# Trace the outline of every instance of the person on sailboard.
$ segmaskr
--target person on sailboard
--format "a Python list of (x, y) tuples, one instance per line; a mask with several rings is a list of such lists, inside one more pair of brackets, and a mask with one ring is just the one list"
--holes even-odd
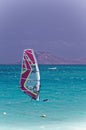
[(39, 91), (37, 87), (37, 85), (35, 85), (33, 89), (34, 94), (35, 93), (38, 93)]

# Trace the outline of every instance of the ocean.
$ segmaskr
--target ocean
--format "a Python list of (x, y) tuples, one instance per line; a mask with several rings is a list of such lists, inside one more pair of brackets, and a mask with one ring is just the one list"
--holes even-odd
[[(31, 100), (31, 98), (20, 90), (20, 86), (19, 81), (20, 83), (21, 66), (19, 65), (0, 65), (0, 130), (86, 130), (86, 65), (39, 65), (41, 80), (40, 97), (40, 101)], [(45, 102), (43, 102), (44, 99), (49, 99)], [(42, 115), (46, 115), (43, 118)]]

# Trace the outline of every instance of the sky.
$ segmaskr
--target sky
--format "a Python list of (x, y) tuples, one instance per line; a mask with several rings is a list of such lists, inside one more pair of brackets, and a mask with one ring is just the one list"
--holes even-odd
[(10, 63), (14, 63), (21, 60), (23, 54), (22, 54), (24, 49), (28, 48), (32, 48), (36, 51), (44, 51), (49, 52), (55, 56), (59, 56), (66, 59), (74, 59), (85, 58), (86, 56), (86, 0), (0, 0), (0, 62), (1, 64)]

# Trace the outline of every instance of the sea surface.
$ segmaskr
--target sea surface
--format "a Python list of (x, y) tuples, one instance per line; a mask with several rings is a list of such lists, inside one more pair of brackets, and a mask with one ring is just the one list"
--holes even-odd
[[(86, 65), (39, 65), (41, 80), (40, 97), (40, 101), (31, 100), (31, 98), (27, 95), (22, 92), (19, 87), (20, 87), (20, 83), (21, 65), (0, 65), (0, 130), (86, 130)], [(45, 102), (43, 102), (44, 99), (49, 99)], [(46, 115), (43, 118), (42, 115)]]

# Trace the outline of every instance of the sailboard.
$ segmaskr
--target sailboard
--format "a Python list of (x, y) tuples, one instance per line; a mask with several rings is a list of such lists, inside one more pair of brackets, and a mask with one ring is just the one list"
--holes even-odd
[(27, 49), (25, 50), (24, 50), (23, 54), (23, 58), (21, 71), (20, 86), (21, 90), (31, 97), (31, 98), (35, 100), (39, 100), (40, 83), (40, 74), (38, 65), (36, 57), (34, 52), (33, 49)]

